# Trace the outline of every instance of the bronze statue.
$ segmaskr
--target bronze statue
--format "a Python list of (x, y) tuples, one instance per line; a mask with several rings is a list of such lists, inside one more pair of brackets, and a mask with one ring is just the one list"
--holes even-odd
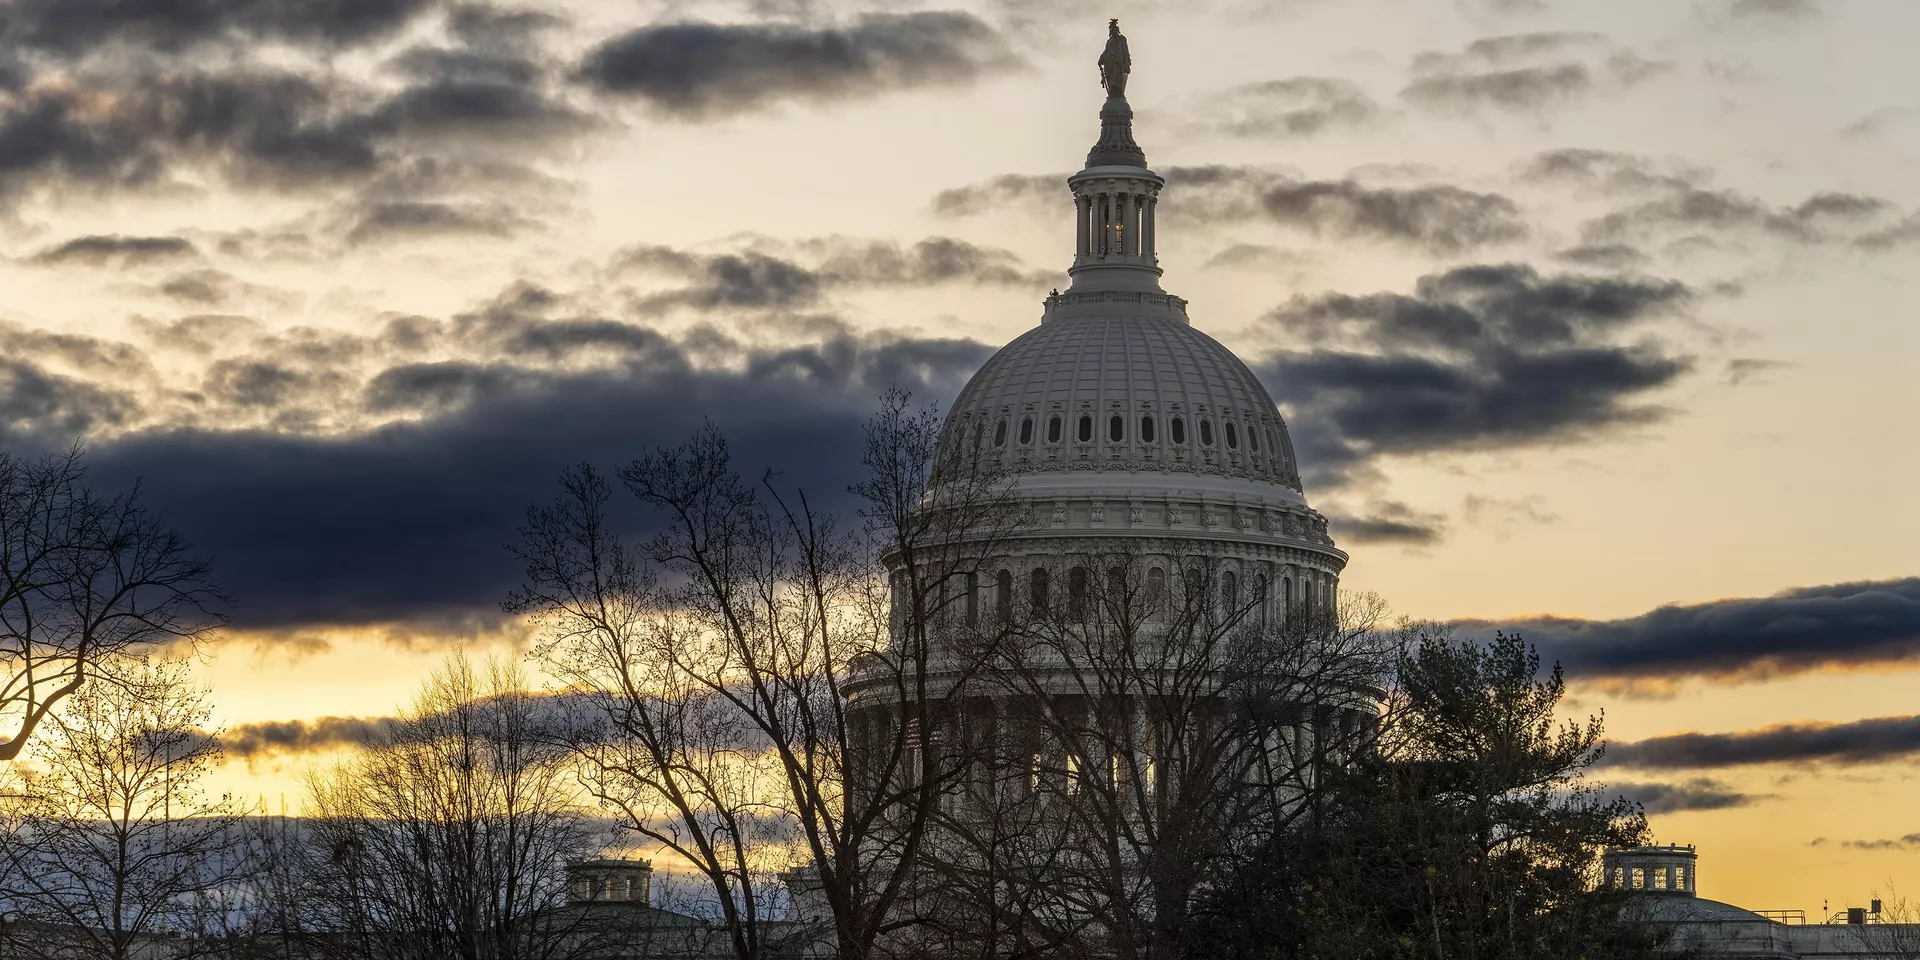
[(1109, 22), (1109, 36), (1105, 47), (1098, 61), (1103, 86), (1111, 99), (1124, 99), (1127, 78), (1130, 71), (1131, 61), (1126, 39), (1120, 32), (1117, 17)]

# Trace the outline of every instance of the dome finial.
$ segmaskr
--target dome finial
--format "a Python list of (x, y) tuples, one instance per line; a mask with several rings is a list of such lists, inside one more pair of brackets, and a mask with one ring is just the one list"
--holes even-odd
[(1132, 111), (1124, 97), (1131, 66), (1131, 59), (1126, 37), (1121, 33), (1116, 19), (1109, 20), (1109, 34), (1104, 49), (1097, 61), (1102, 85), (1107, 90), (1107, 98), (1100, 111), (1101, 133), (1087, 160), (1087, 167), (1112, 166), (1146, 167), (1144, 153), (1134, 141), (1132, 134)]
[(1131, 64), (1127, 41), (1118, 26), (1118, 18), (1109, 20), (1109, 36), (1105, 47), (1098, 61), (1102, 85), (1108, 92), (1109, 98), (1124, 101), (1126, 84)]

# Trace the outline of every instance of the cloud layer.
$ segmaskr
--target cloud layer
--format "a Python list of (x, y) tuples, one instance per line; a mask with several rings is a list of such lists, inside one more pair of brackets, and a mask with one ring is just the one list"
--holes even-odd
[(1495, 628), (1526, 637), (1575, 678), (1640, 683), (1657, 690), (1689, 676), (1749, 681), (1826, 669), (1867, 668), (1908, 664), (1920, 657), (1920, 577), (1895, 580), (1848, 583), (1794, 589), (1768, 597), (1731, 599), (1662, 607), (1636, 617), (1607, 621), (1546, 617), (1499, 622), (1463, 621), (1458, 625), (1474, 633), (1490, 634)]
[(1338, 484), (1351, 466), (1374, 456), (1565, 442), (1658, 420), (1666, 411), (1646, 398), (1691, 370), (1694, 361), (1652, 335), (1656, 324), (1685, 308), (1694, 295), (1683, 283), (1647, 278), (1544, 275), (1523, 264), (1467, 266), (1419, 279), (1412, 293), (1330, 294), (1297, 297), (1267, 315), (1284, 342), (1303, 344), (1254, 363), (1277, 399), (1288, 408), (1302, 462), (1315, 482)]
[(1609, 744), (1604, 760), (1607, 765), (1649, 769), (1707, 769), (1770, 763), (1830, 763), (1846, 765), (1879, 763), (1909, 758), (1920, 753), (1920, 716), (1891, 716), (1841, 723), (1784, 723), (1753, 730), (1717, 734), (1695, 733), (1670, 734), (1632, 742)]
[(954, 11), (922, 11), (903, 14), (868, 14), (843, 27), (808, 27), (779, 24), (723, 24), (684, 22), (647, 26), (607, 40), (589, 54), (578, 75), (604, 92), (638, 99), (666, 115), (686, 119), (704, 119), (761, 109), (783, 101), (844, 99), (903, 88), (964, 83), (1020, 63), (997, 31), (975, 15)]

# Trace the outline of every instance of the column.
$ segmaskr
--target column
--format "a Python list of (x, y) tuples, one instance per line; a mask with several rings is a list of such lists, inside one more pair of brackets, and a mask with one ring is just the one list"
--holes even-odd
[(1122, 254), (1132, 259), (1137, 246), (1137, 228), (1138, 210), (1137, 195), (1132, 193), (1122, 194)]
[(1142, 226), (1142, 257), (1150, 262), (1156, 259), (1155, 244), (1156, 240), (1155, 219), (1157, 204), (1157, 197), (1150, 195), (1146, 198), (1146, 203)]
[(1074, 199), (1078, 215), (1077, 226), (1075, 260), (1083, 257), (1091, 251), (1089, 222), (1091, 203), (1090, 197), (1078, 196)]
[(1105, 199), (1103, 223), (1104, 252), (1109, 255), (1114, 255), (1120, 252), (1113, 227), (1119, 222), (1119, 214), (1120, 204), (1118, 194), (1110, 193), (1104, 195)]

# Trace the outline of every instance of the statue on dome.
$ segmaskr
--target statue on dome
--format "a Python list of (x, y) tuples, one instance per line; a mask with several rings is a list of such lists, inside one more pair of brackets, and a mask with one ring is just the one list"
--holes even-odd
[(1109, 36), (1105, 47), (1098, 60), (1102, 83), (1111, 99), (1125, 99), (1125, 89), (1131, 63), (1126, 37), (1120, 32), (1117, 18), (1109, 21)]

